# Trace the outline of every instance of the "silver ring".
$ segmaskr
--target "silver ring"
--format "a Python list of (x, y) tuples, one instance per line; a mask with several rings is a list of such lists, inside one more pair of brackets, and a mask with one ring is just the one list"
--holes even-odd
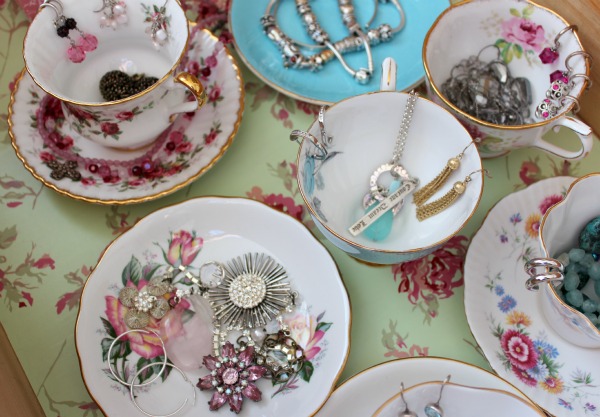
[[(173, 416), (183, 409), (189, 401), (187, 397), (182, 404), (174, 411), (168, 414), (163, 415), (153, 414), (149, 413), (141, 408), (137, 403), (134, 393), (134, 387), (139, 385), (133, 384), (133, 380), (134, 382), (142, 372), (151, 367), (159, 365), (158, 363), (151, 363), (146, 365), (139, 369), (132, 379), (132, 383), (130, 385), (130, 394), (131, 400), (137, 409), (144, 414), (150, 417), (169, 417)], [(192, 388), (194, 402), (193, 403), (194, 406), (196, 402), (196, 391), (193, 385), (184, 372), (179, 368), (171, 363), (167, 363), (166, 365), (177, 370), (182, 376), (187, 383), (189, 383)]]
[(377, 168), (373, 173), (370, 178), (369, 184), (370, 186), (370, 193), (372, 197), (379, 201), (385, 200), (388, 190), (384, 189), (379, 186), (377, 181), (382, 174), (386, 172), (390, 172), (394, 177), (399, 178), (403, 180), (409, 180), (410, 178), (407, 171), (400, 165), (398, 165), (391, 163), (387, 163), (389, 164), (384, 164)]
[[(55, 23), (63, 14), (62, 11), (62, 5), (59, 3), (53, 0), (45, 0), (39, 7), (40, 12), (43, 8), (47, 7), (51, 7), (54, 11), (56, 15)], [(60, 6), (60, 11), (59, 9)]]
[(555, 44), (554, 48), (556, 49), (560, 46), (559, 39), (561, 36), (567, 32), (572, 30), (574, 32), (578, 30), (578, 26), (576, 25), (569, 25), (561, 30), (556, 36), (554, 40), (554, 44)]
[(323, 146), (315, 136), (308, 132), (300, 130), (293, 130), (290, 134), (290, 141), (296, 141), (301, 146), (304, 139), (308, 139), (319, 151), (321, 155), (313, 155), (314, 158), (319, 159), (325, 159), (328, 153), (324, 146)]
[(584, 51), (580, 50), (581, 51), (576, 51), (569, 54), (565, 60), (565, 65), (566, 67), (569, 72), (573, 72), (573, 68), (571, 67), (569, 63), (570, 59), (576, 56), (580, 55), (584, 56), (584, 58), (588, 60), (589, 64), (589, 68), (591, 68), (593, 61), (593, 56), (588, 53)]
[[(131, 329), (121, 334), (115, 338), (111, 344), (107, 353), (107, 363), (110, 371), (114, 378), (120, 383), (131, 388), (134, 385), (138, 387), (144, 386), (150, 384), (160, 377), (161, 377), (163, 373), (166, 366), (169, 365), (167, 361), (167, 355), (165, 346), (164, 342), (160, 336), (155, 332), (151, 330), (137, 329)], [(152, 379), (141, 384), (130, 384), (123, 380), (117, 375), (112, 366), (110, 361), (111, 357), (111, 353), (114, 346), (117, 341), (124, 336), (130, 333), (135, 333), (133, 332), (146, 333), (151, 333), (155, 335), (160, 341), (164, 354), (164, 358), (160, 372)], [(155, 363), (151, 365), (158, 365), (158, 363)]]
[(555, 271), (557, 272), (548, 272), (550, 273), (536, 275), (526, 280), (526, 288), (531, 291), (539, 291), (539, 285), (544, 283), (548, 283), (558, 281), (563, 281), (564, 276), (561, 272)]
[(592, 79), (588, 76), (584, 74), (574, 74), (569, 76), (572, 81), (575, 78), (579, 77), (584, 79), (587, 83), (586, 90), (589, 90), (592, 86)]
[(525, 264), (525, 271), (531, 275), (535, 274), (535, 268), (541, 267), (550, 268), (555, 268), (563, 271), (564, 267), (561, 262), (553, 258), (533, 258)]
[(563, 106), (565, 105), (564, 101), (567, 99), (568, 99), (572, 100), (575, 104), (575, 108), (571, 111), (573, 111), (573, 113), (578, 113), (580, 110), (580, 105), (578, 100), (576, 97), (569, 95), (567, 95), (563, 97), (563, 98), (560, 102)]

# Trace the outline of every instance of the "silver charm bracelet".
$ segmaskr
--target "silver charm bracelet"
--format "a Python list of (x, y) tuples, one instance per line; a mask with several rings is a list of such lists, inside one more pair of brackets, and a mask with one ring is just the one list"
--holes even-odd
[[(395, 33), (399, 32), (405, 26), (405, 18), (403, 10), (398, 0), (379, 0), (385, 3), (392, 2), (397, 9), (400, 16), (400, 23), (394, 28), (384, 23), (373, 29), (368, 29), (376, 14), (378, 9), (376, 0), (374, 13), (367, 25), (365, 25), (366, 34), (356, 20), (352, 0), (338, 0), (339, 6), (344, 23), (352, 34), (332, 44), (327, 32), (320, 25), (307, 0), (295, 0), (297, 9), (305, 25), (308, 35), (317, 43), (311, 45), (294, 40), (285, 34), (277, 25), (276, 16), (278, 0), (270, 0), (261, 21), (265, 33), (281, 51), (284, 67), (288, 67), (318, 71), (328, 62), (337, 58), (348, 73), (352, 75), (354, 79), (363, 84), (370, 80), (373, 70), (373, 62), (370, 47), (380, 43), (390, 41)], [(343, 54), (364, 49), (367, 51), (367, 68), (353, 69), (346, 63)], [(310, 56), (305, 55), (301, 52), (300, 47), (323, 50)]]

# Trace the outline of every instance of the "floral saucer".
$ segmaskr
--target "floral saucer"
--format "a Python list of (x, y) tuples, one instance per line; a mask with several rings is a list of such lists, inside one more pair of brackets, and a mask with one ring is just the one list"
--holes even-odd
[[(530, 402), (519, 390), (499, 377), (492, 373), (473, 365), (451, 359), (431, 357), (416, 357), (390, 361), (373, 367), (361, 372), (345, 381), (335, 390), (326, 404), (318, 413), (316, 417), (368, 417), (373, 416), (383, 404), (399, 393), (401, 382), (407, 388), (429, 381), (441, 381), (448, 375), (452, 375), (452, 381), (459, 384), (506, 391), (524, 400)], [(395, 409), (401, 409), (399, 405), (400, 399), (395, 399), (386, 405)]]
[[(341, 63), (335, 59), (328, 63), (319, 71), (285, 68), (279, 50), (262, 30), (261, 20), (271, 0), (233, 0), (229, 12), (229, 21), (234, 43), (242, 61), (263, 81), (282, 93), (300, 100), (316, 104), (330, 104), (349, 97), (379, 90), (379, 81), (382, 76), (381, 64), (386, 57), (393, 57), (398, 63), (397, 90), (407, 91), (424, 81), (425, 75), (422, 58), (423, 43), (428, 30), (439, 15), (450, 6), (450, 0), (408, 1), (400, 2), (404, 11), (406, 25), (389, 41), (372, 47), (374, 70), (371, 79), (367, 84), (359, 84), (344, 69)], [(293, 1), (278, 1), (274, 8), (277, 12), (276, 21), (287, 36), (305, 43), (314, 43), (307, 35)], [(334, 40), (339, 40), (349, 35), (342, 21), (337, 2), (333, 1), (311, 2), (311, 6), (321, 24)], [(400, 17), (391, 2), (380, 3), (372, 28), (386, 22), (394, 28), (400, 21)], [(354, 2), (357, 20), (362, 25), (366, 24), (373, 14), (377, 1)], [(363, 50), (343, 55), (352, 68), (366, 67), (366, 55)], [(311, 55), (317, 51), (301, 48), (304, 54)]]
[[(315, 414), (330, 395), (348, 357), (351, 316), (348, 295), (337, 266), (328, 252), (300, 222), (253, 199), (206, 197), (193, 199), (159, 210), (147, 216), (108, 246), (86, 283), (82, 295), (76, 327), (76, 346), (85, 385), (106, 416), (130, 416), (138, 414), (126, 388), (115, 380), (105, 361), (110, 345), (115, 343), (110, 362), (117, 375), (126, 382), (143, 366), (156, 364), (140, 377), (145, 382), (156, 376), (162, 363), (163, 352), (159, 339), (153, 334), (130, 333), (117, 340), (127, 329), (123, 320), (126, 309), (118, 299), (119, 290), (127, 286), (141, 290), (154, 275), (160, 274), (169, 266), (184, 266), (197, 276), (201, 265), (211, 261), (224, 262), (250, 252), (265, 253), (286, 269), (292, 289), (299, 293), (296, 310), (283, 316), (294, 340), (303, 347), (306, 360), (301, 370), (285, 383), (261, 379), (255, 384), (262, 393), (261, 402), (243, 401), (240, 416), (285, 417), (304, 417)], [(194, 300), (186, 298), (160, 320), (151, 319), (146, 329), (154, 330), (164, 339), (169, 358), (184, 363), (183, 354), (202, 357), (211, 352), (212, 335), (203, 336), (201, 327), (208, 328), (200, 309), (190, 309), (190, 303), (196, 307)], [(163, 415), (175, 409), (187, 398), (189, 402), (178, 416), (216, 416), (207, 405), (214, 391), (193, 390), (177, 372), (173, 372), (153, 383), (135, 390), (137, 401), (144, 410)], [(196, 386), (200, 378), (211, 373), (203, 366), (192, 366), (184, 370), (188, 379)], [(176, 276), (176, 285), (180, 288), (186, 284)], [(201, 346), (207, 342), (209, 350), (203, 354)], [(221, 415), (230, 415), (229, 410), (220, 410)], [(193, 403), (192, 390), (197, 398)]]
[[(12, 94), (9, 109), (9, 132), (18, 157), (34, 177), (50, 188), (75, 199), (104, 204), (126, 204), (146, 201), (164, 196), (185, 186), (210, 169), (229, 148), (240, 124), (244, 105), (243, 86), (239, 70), (233, 57), (223, 45), (207, 30), (192, 29), (189, 49), (181, 64), (182, 68), (198, 76), (208, 93), (209, 102), (196, 112), (181, 115), (153, 144), (143, 149), (126, 151), (101, 146), (78, 136), (65, 122), (59, 101), (44, 93), (24, 70)], [(124, 124), (136, 114), (123, 114)], [(109, 135), (113, 126), (103, 126)]]
[(546, 411), (554, 415), (564, 417), (600, 417), (600, 391), (597, 386), (600, 376), (599, 350), (576, 347), (556, 334), (543, 316), (539, 295), (525, 288), (526, 275), (523, 266), (528, 259), (543, 255), (538, 238), (539, 222), (547, 209), (562, 199), (574, 179), (569, 177), (557, 177), (538, 182), (521, 191), (508, 195), (490, 210), (483, 224), (474, 237), (468, 251), (464, 269), (466, 314), (472, 332), (487, 359), (498, 374), (513, 384)]

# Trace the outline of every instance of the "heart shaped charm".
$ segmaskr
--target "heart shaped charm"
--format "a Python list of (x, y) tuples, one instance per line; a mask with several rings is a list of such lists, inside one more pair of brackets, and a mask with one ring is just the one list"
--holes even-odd
[(144, 74), (133, 74), (131, 76), (124, 72), (119, 70), (113, 70), (115, 71), (110, 71), (103, 75), (99, 83), (100, 92), (103, 98), (107, 101), (114, 101), (123, 99), (139, 93), (147, 89), (159, 80), (155, 77), (149, 77)]

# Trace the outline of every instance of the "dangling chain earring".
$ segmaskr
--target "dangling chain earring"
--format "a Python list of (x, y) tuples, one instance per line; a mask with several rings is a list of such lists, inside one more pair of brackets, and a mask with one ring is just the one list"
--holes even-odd
[(556, 36), (554, 40), (554, 46), (544, 48), (539, 55), (539, 57), (543, 64), (549, 64), (553, 63), (557, 60), (559, 56), (558, 49), (560, 46), (559, 40), (561, 36), (563, 36), (566, 32), (571, 31), (574, 33), (579, 29), (576, 25), (569, 25), (560, 31)]
[(425, 406), (424, 410), (426, 417), (443, 417), (443, 410), (439, 403), (440, 403), (442, 396), (443, 390), (445, 386), (449, 381), (452, 375), (448, 375), (444, 381), (442, 382), (438, 399), (435, 403), (430, 403)]
[(127, 24), (128, 20), (126, 12), (126, 5), (123, 1), (113, 0), (103, 0), (103, 5), (101, 9), (95, 11), (95, 13), (104, 12), (100, 19), (100, 25), (102, 28), (106, 27), (110, 27), (116, 29), (118, 26)]
[(418, 206), (416, 210), (418, 220), (422, 221), (437, 214), (446, 209), (451, 205), (464, 193), (467, 187), (468, 183), (472, 181), (471, 176), (478, 172), (482, 172), (489, 176), (487, 169), (481, 169), (473, 172), (465, 177), (464, 181), (457, 181), (447, 193), (438, 199), (428, 204)]
[[(81, 63), (85, 58), (87, 52), (91, 52), (97, 48), (98, 42), (97, 38), (93, 35), (85, 33), (78, 29), (76, 20), (72, 18), (68, 18), (63, 15), (63, 7), (59, 0), (46, 0), (40, 5), (40, 9), (47, 7), (51, 7), (54, 11), (56, 15), (54, 23), (58, 37), (69, 39), (71, 45), (67, 51), (67, 55), (70, 61), (74, 63)], [(76, 43), (69, 35), (71, 30), (74, 30), (78, 32), (80, 36)]]
[(457, 170), (460, 166), (460, 162), (463, 158), (465, 151), (475, 142), (470, 142), (458, 155), (448, 160), (447, 164), (441, 172), (430, 182), (416, 191), (413, 196), (413, 203), (420, 206), (426, 202), (432, 195), (436, 193), (439, 189), (446, 181), (453, 171)]

